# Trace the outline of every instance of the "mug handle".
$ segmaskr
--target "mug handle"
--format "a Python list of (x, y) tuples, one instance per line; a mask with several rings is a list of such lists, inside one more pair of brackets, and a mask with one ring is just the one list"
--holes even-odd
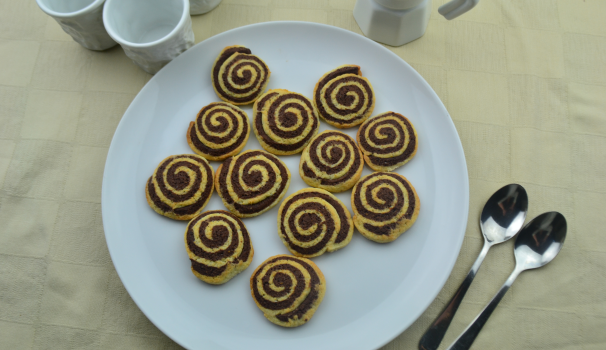
[(438, 12), (442, 15), (448, 20), (451, 20), (457, 17), (470, 10), (478, 4), (480, 0), (453, 0), (439, 7)]

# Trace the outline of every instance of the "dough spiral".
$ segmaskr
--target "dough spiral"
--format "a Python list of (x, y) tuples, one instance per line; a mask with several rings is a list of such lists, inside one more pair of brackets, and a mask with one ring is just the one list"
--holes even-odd
[(304, 324), (310, 320), (323, 299), (326, 288), (326, 281), (321, 271), (311, 260), (287, 255), (277, 255), (266, 260), (253, 272), (250, 282), (252, 297), (267, 319), (273, 323), (285, 327), (296, 327)]
[(198, 114), (195, 121), (190, 123), (187, 133), (187, 141), (193, 151), (207, 159), (213, 161), (220, 161), (240, 152), (244, 147), (248, 139), (250, 132), (250, 127), (247, 114), (240, 108), (224, 102), (214, 102), (202, 108)]
[(205, 158), (195, 155), (186, 154), (169, 156), (162, 161), (148, 180), (146, 186), (146, 196), (148, 203), (153, 210), (162, 215), (177, 220), (189, 220), (196, 216), (207, 204), (214, 188), (213, 175), (213, 169)]
[(269, 152), (278, 155), (289, 155), (301, 152), (318, 131), (319, 127), (319, 119), (316, 111), (311, 101), (301, 94), (281, 89), (273, 89), (260, 96), (253, 106), (253, 129), (262, 147)]
[(191, 268), (194, 275), (203, 281), (212, 284), (221, 284), (225, 283), (248, 267), (252, 260), (254, 252), (248, 231), (241, 220), (229, 212), (220, 210), (204, 212), (190, 221), (185, 232), (185, 245), (191, 264)]
[(237, 45), (224, 48), (214, 63), (212, 70), (212, 80), (213, 86), (219, 98), (227, 102), (237, 105), (248, 104), (254, 102), (265, 89), (267, 86), (271, 72), (265, 62), (256, 56), (252, 54), (251, 50), (242, 46)]
[(318, 110), (319, 116), (329, 124), (338, 128), (349, 128), (360, 124), (366, 120), (371, 114), (374, 109), (375, 103), (375, 95), (372, 86), (368, 80), (363, 77), (359, 66), (353, 65), (343, 65), (327, 73), (321, 77), (315, 87), (313, 95), (314, 104)]
[(296, 192), (283, 201), (278, 212), (278, 232), (284, 244), (291, 253), (297, 256), (310, 258), (321, 255), (326, 252), (333, 252), (346, 246), (351, 240), (353, 234), (354, 226), (348, 209), (333, 195), (325, 190), (308, 188)]
[(324, 189), (331, 192), (341, 192), (350, 189), (359, 179), (362, 173), (364, 162), (362, 154), (355, 142), (350, 136), (338, 131), (324, 131), (312, 139), (308, 147), (305, 148), (300, 159), (299, 172), (304, 182), (310, 186)]
[(290, 173), (282, 161), (277, 157), (266, 152), (257, 150), (250, 150), (229, 158), (217, 169), (215, 180), (217, 191), (225, 206), (235, 215), (241, 218), (258, 216), (277, 204), (287, 191), (290, 183)]
[(393, 112), (386, 112), (369, 119), (364, 123), (360, 127), (357, 134), (357, 141), (366, 162), (370, 168), (376, 171), (392, 171), (408, 162), (416, 154), (418, 146), (418, 139), (416, 131), (412, 124), (407, 118), (400, 114)]
[(413, 225), (417, 218), (420, 208), (420, 200), (414, 188), (404, 176), (395, 173), (377, 172), (362, 178), (353, 188), (352, 195), (353, 222), (360, 233), (368, 239), (381, 243), (391, 242)]

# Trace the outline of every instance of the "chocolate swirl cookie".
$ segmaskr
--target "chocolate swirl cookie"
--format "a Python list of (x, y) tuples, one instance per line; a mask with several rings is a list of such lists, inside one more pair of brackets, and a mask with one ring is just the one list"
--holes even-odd
[(341, 192), (350, 189), (360, 178), (364, 165), (363, 156), (353, 139), (349, 136), (339, 131), (324, 131), (312, 139), (309, 146), (305, 148), (300, 160), (299, 172), (303, 180), (310, 186), (324, 189), (331, 192)]
[(349, 128), (358, 125), (366, 120), (371, 114), (375, 105), (375, 95), (369, 80), (363, 77), (359, 66), (353, 65), (343, 65), (323, 75), (315, 86), (313, 97), (314, 104), (318, 110), (319, 116), (329, 124), (338, 128)]
[(162, 215), (177, 220), (189, 220), (196, 216), (207, 205), (214, 187), (213, 176), (213, 170), (207, 160), (197, 155), (184, 154), (169, 156), (161, 162), (147, 182), (145, 190), (148, 203), (153, 210)]
[(266, 152), (257, 150), (250, 150), (229, 158), (216, 170), (215, 181), (217, 191), (224, 204), (232, 213), (241, 218), (253, 217), (261, 214), (275, 206), (285, 194), (290, 184), (290, 172), (283, 162), (277, 157)]
[(260, 96), (253, 106), (253, 129), (262, 147), (269, 152), (278, 155), (289, 155), (301, 152), (318, 131), (319, 127), (319, 119), (316, 111), (311, 101), (301, 94), (281, 89), (273, 89)]
[(352, 195), (353, 222), (360, 233), (365, 237), (375, 242), (384, 243), (393, 241), (413, 225), (417, 218), (420, 208), (420, 200), (414, 188), (404, 176), (395, 173), (377, 172), (362, 178), (353, 188)]
[(287, 255), (278, 255), (265, 260), (252, 274), (250, 282), (252, 297), (267, 319), (274, 324), (285, 327), (296, 327), (304, 324), (310, 320), (323, 299), (326, 288), (326, 281), (321, 271), (311, 260)]
[(400, 114), (393, 112), (387, 112), (378, 115), (368, 120), (360, 126), (357, 135), (357, 141), (366, 161), (370, 168), (376, 171), (392, 171), (408, 162), (416, 154), (418, 146), (418, 140), (416, 131), (412, 124), (407, 118)]
[(191, 264), (192, 271), (195, 276), (205, 282), (212, 284), (221, 284), (225, 283), (247, 268), (251, 263), (254, 253), (249, 234), (245, 226), (241, 220), (229, 212), (220, 210), (203, 212), (188, 223), (185, 234), (185, 245)]
[(219, 97), (225, 101), (237, 105), (248, 104), (254, 102), (266, 88), (269, 81), (270, 71), (266, 63), (256, 56), (252, 54), (250, 49), (242, 46), (235, 45), (224, 48), (217, 58), (212, 69), (212, 82), (214, 89)]
[(201, 109), (196, 118), (195, 122), (190, 122), (187, 134), (187, 142), (193, 151), (211, 161), (220, 161), (238, 153), (243, 149), (248, 139), (250, 132), (250, 127), (247, 114), (240, 108), (224, 102), (214, 102)]
[(278, 232), (284, 244), (291, 253), (297, 256), (310, 258), (321, 255), (326, 252), (333, 252), (346, 246), (351, 240), (353, 234), (354, 226), (348, 209), (333, 195), (325, 190), (308, 188), (296, 192), (284, 200), (279, 208), (278, 219)]

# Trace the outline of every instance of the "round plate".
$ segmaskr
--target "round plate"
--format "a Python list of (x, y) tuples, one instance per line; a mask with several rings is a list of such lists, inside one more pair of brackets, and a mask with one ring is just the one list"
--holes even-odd
[[(164, 333), (186, 348), (255, 349), (372, 349), (385, 344), (411, 325), (429, 305), (446, 282), (460, 250), (467, 222), (469, 199), (467, 169), (460, 139), (445, 108), (435, 93), (417, 72), (389, 50), (362, 36), (331, 26), (301, 22), (271, 22), (241, 27), (215, 36), (193, 47), (166, 66), (141, 90), (125, 113), (116, 131), (109, 150), (103, 179), (102, 208), (105, 235), (114, 265), (124, 285), (139, 308)], [(170, 155), (192, 152), (185, 137), (188, 126), (202, 107), (218, 99), (212, 87), (210, 76), (212, 64), (223, 47), (236, 44), (246, 46), (265, 61), (272, 71), (269, 88), (284, 88), (311, 97), (316, 82), (326, 72), (342, 64), (357, 64), (373, 85), (376, 95), (376, 105), (373, 115), (390, 110), (406, 115), (415, 126), (419, 136), (419, 148), (415, 158), (396, 171), (407, 177), (416, 188), (421, 202), (420, 216), (412, 228), (391, 244), (379, 244), (369, 241), (356, 232), (350, 244), (345, 249), (313, 259), (326, 276), (327, 288), (324, 300), (311, 320), (303, 326), (293, 329), (280, 328), (267, 321), (255, 304), (250, 294), (249, 279), (255, 268), (270, 256), (289, 253), (277, 234), (277, 206), (258, 217), (243, 220), (250, 233), (255, 252), (251, 266), (226, 284), (216, 287), (203, 283), (192, 274), (184, 244), (185, 222), (177, 222), (158, 215), (147, 204), (144, 192), (145, 183), (161, 160)], [(306, 186), (298, 174), (299, 155), (281, 157), (292, 172), (292, 180), (287, 196)], [(217, 193), (213, 195), (205, 210), (225, 209)], [(245, 149), (261, 149), (252, 131)], [(350, 190), (336, 196), (351, 209)], [(344, 131), (355, 138), (357, 127)], [(321, 130), (332, 129), (322, 121)], [(251, 116), (251, 105), (243, 109)], [(372, 172), (366, 166), (363, 176)]]

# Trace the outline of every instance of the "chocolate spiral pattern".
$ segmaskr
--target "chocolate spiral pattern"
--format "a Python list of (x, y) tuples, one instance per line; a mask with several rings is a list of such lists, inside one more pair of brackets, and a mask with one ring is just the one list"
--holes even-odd
[(313, 138), (308, 147), (304, 149), (303, 153), (300, 160), (299, 172), (303, 180), (310, 186), (324, 189), (331, 192), (341, 192), (350, 189), (360, 178), (364, 166), (363, 156), (357, 145), (351, 137), (339, 131), (325, 131)]
[(160, 163), (146, 184), (146, 197), (151, 208), (161, 215), (178, 220), (189, 220), (196, 216), (204, 207), (208, 203), (214, 187), (213, 176), (213, 169), (205, 158), (195, 155), (184, 154), (169, 156)]
[(217, 191), (225, 206), (235, 215), (241, 218), (258, 216), (277, 204), (287, 191), (290, 183), (290, 173), (282, 161), (275, 156), (263, 151), (255, 150), (244, 151), (239, 155), (228, 158), (218, 169), (215, 178)]
[(366, 161), (370, 168), (376, 171), (391, 171), (403, 165), (413, 158), (416, 153), (418, 146), (417, 133), (411, 122), (407, 118), (400, 114), (393, 112), (387, 112), (378, 115), (368, 120), (360, 126), (357, 135), (357, 141)]
[(217, 94), (222, 100), (237, 105), (248, 104), (254, 102), (265, 89), (269, 81), (270, 71), (267, 65), (259, 58), (251, 53), (251, 50), (242, 46), (230, 46), (223, 49), (213, 65), (212, 74), (212, 80), (213, 86)]
[(371, 114), (374, 109), (375, 103), (375, 97), (372, 86), (368, 80), (362, 76), (360, 67), (355, 65), (343, 65), (325, 74), (318, 82), (314, 90), (314, 104), (318, 110), (319, 116), (331, 125), (340, 128), (349, 128), (358, 125), (366, 120)]
[(289, 155), (301, 152), (318, 131), (319, 127), (319, 119), (316, 111), (311, 101), (301, 94), (281, 89), (273, 89), (262, 95), (253, 106), (253, 129), (262, 147), (269, 152), (278, 155)]
[(420, 209), (420, 200), (414, 188), (404, 176), (395, 173), (377, 172), (362, 178), (354, 187), (352, 194), (352, 207), (354, 214), (353, 221), (357, 229), (365, 238), (381, 243), (392, 242), (415, 223)]
[(352, 238), (354, 227), (349, 211), (333, 194), (321, 189), (302, 189), (285, 199), (281, 204), (278, 215), (278, 232), (284, 244), (291, 253), (297, 256), (310, 258), (321, 255), (326, 252), (333, 252), (346, 246)]
[(251, 263), (254, 253), (249, 234), (245, 226), (241, 220), (229, 212), (220, 210), (203, 212), (188, 223), (185, 234), (185, 245), (191, 264), (191, 268), (194, 275), (203, 281), (212, 284), (223, 284), (247, 268)]
[(267, 319), (273, 323), (285, 327), (297, 327), (309, 321), (322, 301), (326, 288), (325, 278), (319, 268), (310, 260), (303, 258), (285, 255), (278, 255), (265, 260), (252, 274), (250, 282), (252, 297)]
[(247, 142), (250, 132), (250, 127), (247, 114), (241, 109), (225, 102), (214, 102), (202, 108), (196, 118), (195, 122), (191, 122), (187, 134), (187, 139), (188, 143), (194, 152), (212, 161), (220, 161), (241, 151)]

